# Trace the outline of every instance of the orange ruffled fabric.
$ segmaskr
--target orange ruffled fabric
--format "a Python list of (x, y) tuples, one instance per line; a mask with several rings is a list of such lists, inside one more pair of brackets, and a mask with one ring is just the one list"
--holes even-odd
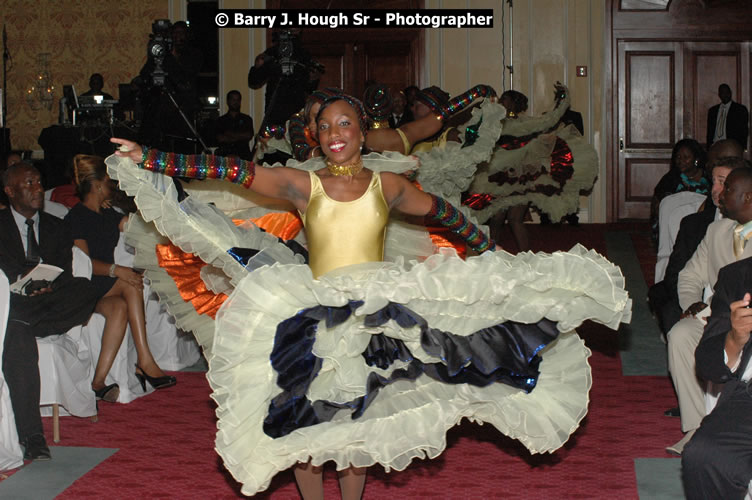
[(428, 226), (427, 228), (430, 237), (434, 245), (438, 248), (443, 248), (445, 247), (454, 248), (460, 258), (465, 259), (466, 257), (466, 245), (460, 237), (451, 232), (448, 228), (441, 226)]
[[(228, 297), (223, 293), (217, 294), (207, 289), (200, 275), (201, 269), (207, 264), (191, 253), (185, 252), (173, 244), (161, 244), (156, 247), (158, 263), (174, 281), (183, 300), (191, 303), (198, 314), (205, 314), (214, 319), (219, 308)], [(293, 239), (303, 227), (301, 219), (293, 211), (283, 213), (271, 213), (255, 219), (250, 219), (254, 224), (268, 232), (284, 240)], [(244, 219), (232, 219), (236, 225), (242, 225), (248, 221)]]
[[(191, 303), (198, 314), (205, 314), (214, 319), (218, 310), (227, 298), (225, 293), (216, 294), (207, 289), (200, 275), (201, 270), (206, 264), (201, 259), (190, 253), (185, 252), (173, 244), (161, 244), (156, 247), (158, 263), (174, 281), (183, 300)], [(266, 231), (284, 240), (294, 239), (303, 227), (302, 222), (297, 213), (293, 212), (270, 213), (258, 218), (250, 219), (252, 223)], [(455, 249), (460, 257), (464, 259), (466, 255), (466, 247), (463, 241), (446, 228), (433, 226), (427, 228), (433, 243), (436, 247), (450, 247)], [(236, 225), (242, 225), (248, 221), (244, 219), (232, 219)]]

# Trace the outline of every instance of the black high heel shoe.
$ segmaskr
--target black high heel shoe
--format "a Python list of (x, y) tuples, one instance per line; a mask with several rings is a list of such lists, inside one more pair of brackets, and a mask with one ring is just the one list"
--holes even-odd
[(113, 403), (117, 402), (119, 395), (119, 388), (118, 384), (111, 384), (105, 386), (98, 390), (92, 389), (95, 394), (95, 399)]
[(137, 365), (135, 374), (141, 385), (144, 392), (146, 392), (146, 382), (148, 381), (151, 386), (156, 390), (162, 389), (176, 385), (176, 377), (167, 375), (159, 377), (152, 377), (145, 373), (146, 372)]

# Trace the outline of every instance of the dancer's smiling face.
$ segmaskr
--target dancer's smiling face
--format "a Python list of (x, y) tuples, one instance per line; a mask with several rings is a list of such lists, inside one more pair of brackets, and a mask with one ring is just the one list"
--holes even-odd
[(360, 155), (361, 147), (365, 139), (361, 130), (357, 113), (350, 104), (343, 100), (338, 100), (330, 104), (323, 110), (318, 118), (318, 137), (322, 150), (329, 160), (337, 164), (350, 164), (355, 162)]

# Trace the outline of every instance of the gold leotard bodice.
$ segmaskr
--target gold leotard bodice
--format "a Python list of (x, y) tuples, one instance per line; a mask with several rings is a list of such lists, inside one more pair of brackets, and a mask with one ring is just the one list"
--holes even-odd
[(367, 262), (377, 262), (383, 259), (385, 233), (390, 209), (384, 198), (379, 173), (373, 173), (370, 184), (363, 195), (356, 200), (345, 202), (333, 200), (326, 193), (319, 177), (314, 172), (310, 172), (311, 186), (311, 193), (305, 213), (300, 213), (305, 228), (308, 245), (310, 266), (314, 277), (318, 277), (334, 269), (349, 265)]

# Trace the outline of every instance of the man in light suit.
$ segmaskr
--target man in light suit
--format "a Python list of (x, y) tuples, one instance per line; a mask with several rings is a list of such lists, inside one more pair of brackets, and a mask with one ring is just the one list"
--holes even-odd
[[(679, 274), (678, 285), (679, 304), (683, 313), (680, 320), (668, 332), (668, 354), (669, 368), (677, 394), (680, 409), (682, 429), (686, 434), (679, 442), (667, 448), (668, 452), (680, 454), (705, 415), (704, 384), (696, 376), (694, 352), (702, 336), (704, 323), (699, 313), (708, 307), (703, 300), (703, 293), (706, 287), (712, 287), (716, 282), (719, 270), (723, 267), (738, 260), (752, 256), (752, 244), (740, 249), (735, 247), (735, 228), (752, 222), (752, 169), (745, 167), (734, 170), (727, 175), (719, 200), (719, 207), (726, 218), (712, 223), (697, 249)], [(744, 228), (752, 233), (752, 223)]]
[(708, 156), (721, 147), (726, 143), (733, 143), (732, 148), (724, 148), (723, 156), (715, 155), (714, 159), (706, 164), (706, 169), (712, 173), (712, 183), (711, 196), (705, 201), (703, 210), (686, 216), (682, 220), (663, 280), (653, 285), (648, 292), (648, 296), (651, 308), (656, 316), (661, 330), (665, 335), (678, 322), (683, 311), (680, 307), (677, 288), (679, 274), (696, 250), (706, 233), (708, 226), (713, 222), (721, 218), (718, 208), (721, 193), (724, 188), (725, 179), (732, 170), (749, 165), (742, 158), (743, 152), (734, 140), (727, 140), (716, 143)]
[(44, 437), (39, 407), (40, 399), (40, 381), (36, 338), (63, 333), (72, 327), (87, 321), (94, 309), (97, 299), (97, 292), (88, 279), (73, 277), (71, 273), (72, 261), (72, 240), (66, 225), (62, 220), (41, 211), (44, 201), (44, 192), (40, 182), (40, 173), (32, 166), (23, 162), (11, 166), (3, 175), (4, 189), (11, 206), (0, 211), (0, 267), (11, 283), (27, 273), (40, 261), (62, 268), (64, 272), (51, 283), (28, 295), (11, 293), (9, 314), (2, 359), (2, 369), (9, 389), (19, 440), (25, 449), (24, 458), (28, 460), (48, 460), (52, 457)]
[(721, 103), (712, 107), (708, 110), (707, 127), (707, 147), (709, 150), (714, 142), (724, 139), (735, 139), (745, 150), (747, 149), (749, 130), (749, 117), (747, 108), (741, 104), (731, 101), (732, 94), (729, 85), (724, 83), (719, 86), (718, 93)]
[(690, 500), (713, 498), (724, 499), (743, 498), (747, 491), (752, 475), (752, 389), (749, 385), (749, 380), (752, 375), (752, 341), (749, 336), (752, 329), (752, 311), (749, 307), (752, 289), (752, 257), (724, 266), (720, 271), (712, 302), (712, 313), (696, 351), (696, 362), (698, 375), (705, 380), (724, 385), (718, 402), (713, 410), (703, 421), (682, 454), (682, 469), (686, 495)]

